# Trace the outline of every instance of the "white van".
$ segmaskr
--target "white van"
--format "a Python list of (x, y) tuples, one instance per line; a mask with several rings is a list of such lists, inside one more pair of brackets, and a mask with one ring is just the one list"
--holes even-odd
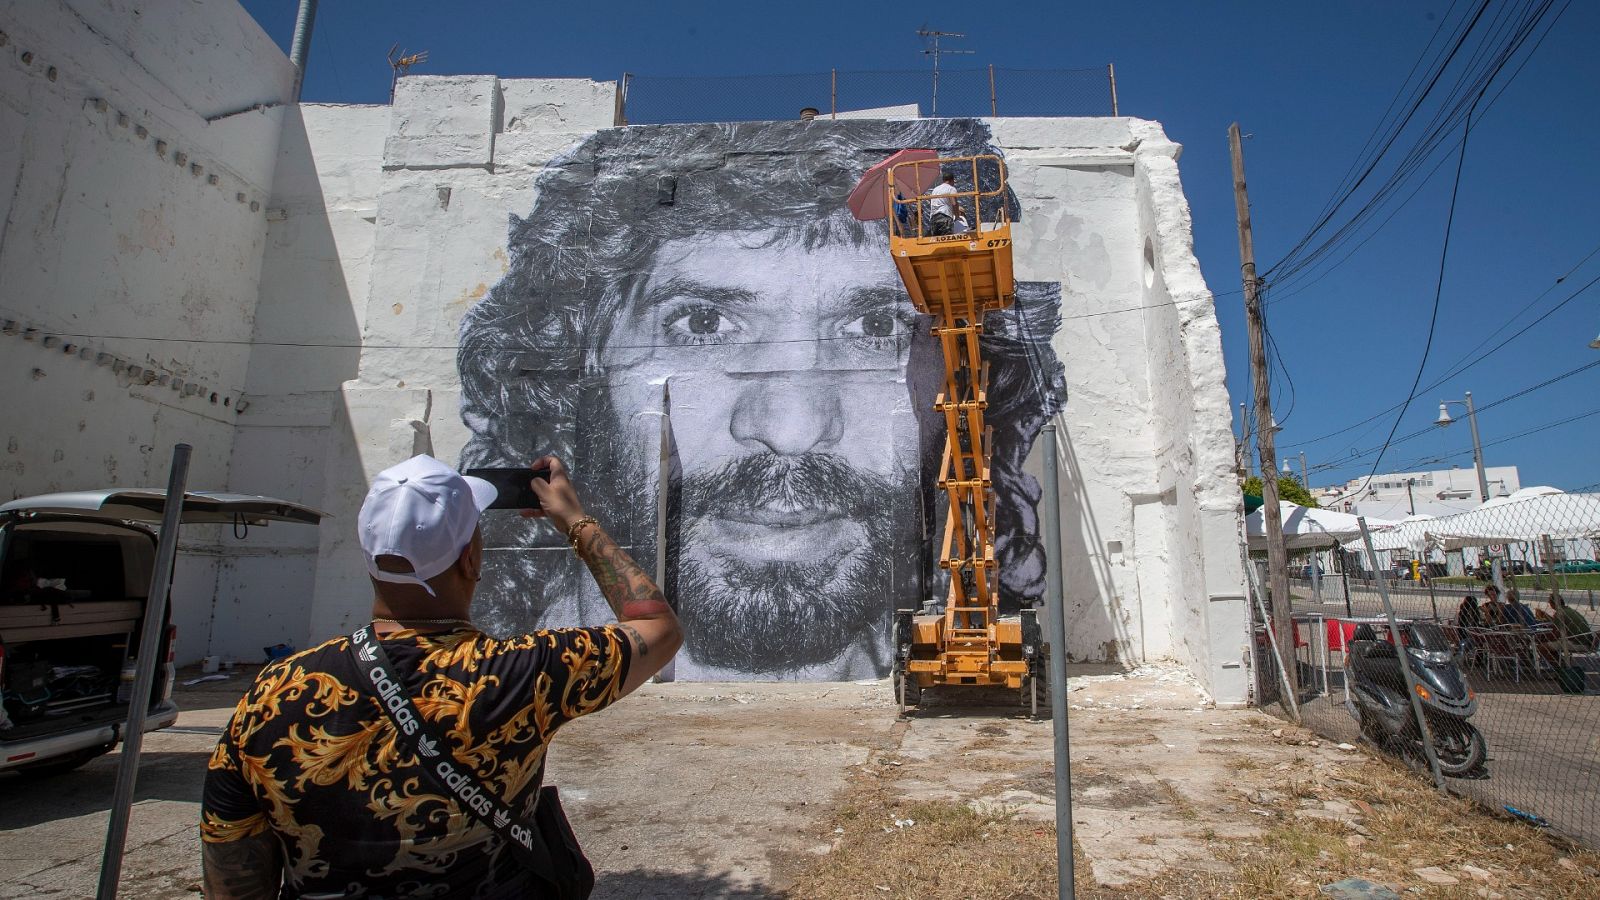
[[(170, 597), (154, 602), (147, 596), (157, 551), (157, 529), (166, 500), (164, 490), (101, 490), (43, 495), (0, 504), (0, 767), (44, 775), (67, 772), (116, 747), (127, 724), (136, 662), (146, 650), (139, 645), (145, 615), (160, 615), (166, 623), (154, 652), (161, 666), (146, 705), (145, 732), (173, 725), (179, 712), (172, 699), (176, 629), (170, 622)], [(272, 521), (317, 524), (322, 514), (294, 503), (257, 496), (186, 492), (181, 522), (262, 525)]]

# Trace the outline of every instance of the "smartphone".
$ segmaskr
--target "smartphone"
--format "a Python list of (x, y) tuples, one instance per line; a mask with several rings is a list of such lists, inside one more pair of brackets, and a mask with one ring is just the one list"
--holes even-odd
[(549, 468), (507, 467), (470, 468), (461, 474), (483, 479), (496, 487), (498, 494), (490, 509), (541, 509), (540, 501), (529, 485), (533, 477), (548, 481), (550, 473)]

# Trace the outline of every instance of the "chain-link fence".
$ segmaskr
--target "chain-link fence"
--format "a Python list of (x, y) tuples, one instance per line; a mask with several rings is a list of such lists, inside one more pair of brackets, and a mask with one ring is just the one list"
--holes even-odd
[(809, 108), (818, 118), (856, 116), (862, 114), (956, 117), (1025, 116), (1061, 117), (1119, 115), (1113, 68), (1109, 66), (1089, 69), (1015, 69), (990, 66), (974, 69), (917, 70), (873, 71), (835, 70), (803, 74), (694, 77), (624, 75), (619, 124), (656, 124), (797, 119)]
[[(1600, 848), (1600, 563), (1595, 562), (1600, 534), (1600, 493), (1562, 493), (1496, 502), (1460, 515), (1369, 529), (1372, 551), (1360, 537), (1292, 560), (1290, 576), (1295, 641), (1291, 666), (1298, 711), (1306, 726), (1333, 740), (1365, 743), (1407, 760), (1445, 788)], [(1278, 669), (1264, 623), (1270, 606), (1258, 586), (1254, 606), (1257, 699), (1264, 705), (1281, 702), (1289, 679)], [(1259, 586), (1267, 579), (1259, 563), (1251, 581)]]

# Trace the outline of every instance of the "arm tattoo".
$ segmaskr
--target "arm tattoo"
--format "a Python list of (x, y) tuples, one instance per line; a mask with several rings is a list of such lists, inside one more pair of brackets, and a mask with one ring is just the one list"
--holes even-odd
[(278, 895), (281, 872), (278, 841), (270, 832), (260, 835), (224, 843), (204, 843), (202, 855), (205, 896), (214, 900), (274, 900)]
[(649, 646), (647, 642), (637, 629), (626, 623), (619, 624), (620, 629), (630, 636), (638, 649), (638, 655), (642, 657), (649, 654)]
[(598, 526), (592, 526), (584, 530), (579, 542), (579, 553), (589, 568), (605, 598), (620, 620), (656, 616), (670, 610), (660, 589), (643, 569)]

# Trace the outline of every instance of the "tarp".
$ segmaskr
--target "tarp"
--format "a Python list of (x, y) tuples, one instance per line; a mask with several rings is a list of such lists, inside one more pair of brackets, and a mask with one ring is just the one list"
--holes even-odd
[(1472, 511), (1434, 520), (1426, 526), (1427, 541), (1432, 545), (1449, 550), (1472, 546), (1539, 541), (1545, 534), (1555, 539), (1590, 538), (1600, 533), (1600, 494), (1547, 493), (1520, 497), (1513, 495), (1496, 503), (1492, 501)]
[[(1360, 536), (1357, 516), (1332, 510), (1304, 507), (1288, 502), (1280, 502), (1280, 510), (1286, 549), (1298, 549), (1328, 547)], [(1258, 510), (1246, 517), (1248, 542), (1250, 550), (1261, 550), (1266, 548), (1264, 517), (1264, 510)], [(1369, 530), (1395, 525), (1391, 521), (1368, 518), (1367, 522)]]

